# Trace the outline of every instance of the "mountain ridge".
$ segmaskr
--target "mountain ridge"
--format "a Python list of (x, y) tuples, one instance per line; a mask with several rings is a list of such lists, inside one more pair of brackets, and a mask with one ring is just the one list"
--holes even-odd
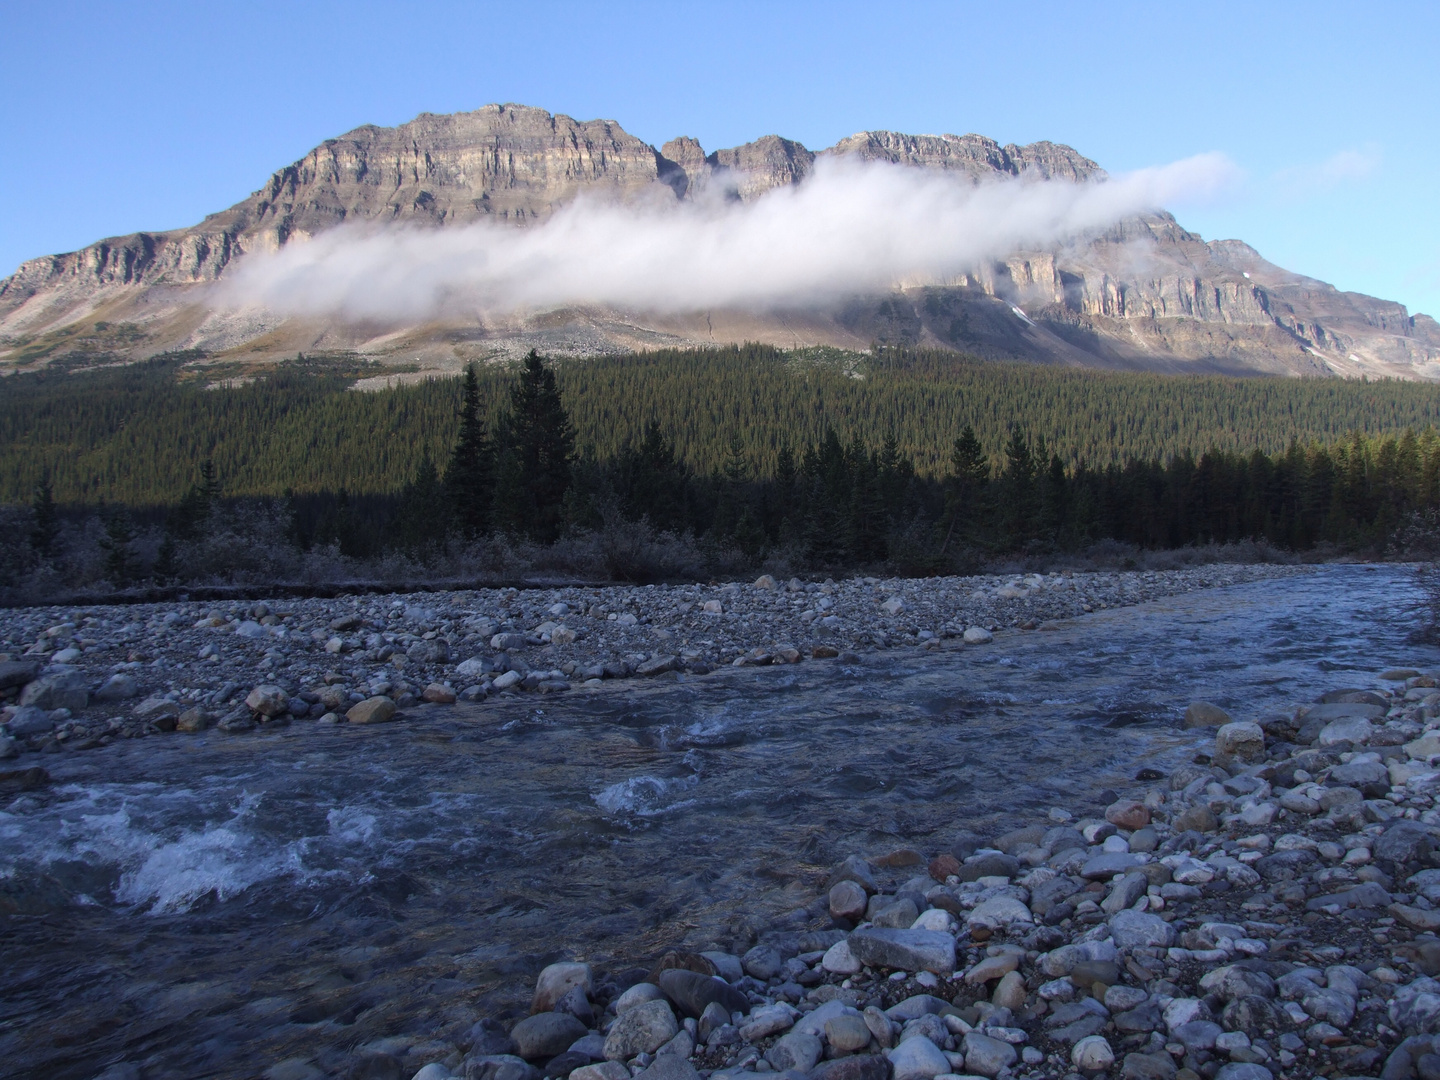
[(107, 238), (78, 251), (28, 260), (0, 284), (0, 366), (30, 365), (66, 354), (83, 324), (130, 327), (123, 343), (102, 331), (78, 336), (106, 355), (130, 360), (153, 352), (191, 348), (232, 359), (275, 361), (301, 350), (348, 349), (437, 371), (533, 348), (574, 355), (745, 340), (864, 349), (875, 343), (917, 345), (1069, 365), (1143, 370), (1440, 378), (1440, 325), (1395, 303), (1351, 293), (1276, 267), (1240, 241), (1204, 241), (1164, 213), (1137, 215), (1059, 251), (1016, 251), (941, 286), (925, 286), (854, 299), (836, 308), (768, 313), (712, 310), (671, 317), (632, 311), (565, 309), (496, 320), (400, 328), (207, 310), (197, 294), (240, 260), (357, 220), (447, 227), (485, 219), (525, 227), (586, 192), (623, 199), (699, 197), (715, 184), (730, 198), (751, 201), (773, 188), (802, 183), (823, 156), (845, 156), (962, 174), (974, 182), (1000, 176), (1075, 181), (1104, 177), (1101, 166), (1061, 143), (1002, 144), (983, 136), (858, 132), (819, 152), (776, 135), (708, 153), (694, 138), (676, 137), (657, 150), (610, 120), (579, 121), (526, 105), (489, 105), (467, 113), (422, 115), (394, 128), (364, 125), (315, 147), (245, 199), (187, 228)]

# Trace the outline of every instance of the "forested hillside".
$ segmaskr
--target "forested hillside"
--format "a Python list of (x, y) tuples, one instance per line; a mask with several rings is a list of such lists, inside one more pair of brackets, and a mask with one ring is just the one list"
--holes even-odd
[[(1113, 374), (968, 360), (944, 353), (887, 351), (873, 357), (827, 351), (788, 353), (761, 345), (690, 352), (664, 352), (559, 363), (555, 370), (580, 457), (611, 462), (653, 422), (672, 445), (679, 462), (700, 476), (721, 473), (738, 451), (755, 477), (773, 477), (785, 447), (798, 456), (833, 430), (841, 444), (877, 447), (889, 438), (921, 477), (939, 478), (949, 469), (952, 444), (966, 426), (973, 429), (986, 460), (999, 469), (1013, 428), (1044, 444), (1070, 470), (1222, 451), (1279, 453), (1291, 445), (1332, 445), (1357, 432), (1367, 436), (1426, 430), (1440, 422), (1440, 387), (1410, 383)], [(353, 495), (396, 493), (414, 477), (423, 459), (444, 462), (458, 433), (459, 380), (439, 380), (373, 392), (349, 391), (356, 377), (378, 372), (352, 357), (308, 359), (260, 377), (209, 390), (215, 375), (184, 367), (190, 355), (86, 373), (17, 375), (0, 382), (0, 502), (29, 502), (36, 485), (48, 478), (58, 503), (121, 502), (136, 506), (172, 504), (195, 484), (200, 461), (211, 460), (229, 496), (347, 491)], [(514, 368), (493, 365), (477, 371), (481, 415), (492, 420), (514, 378)]]

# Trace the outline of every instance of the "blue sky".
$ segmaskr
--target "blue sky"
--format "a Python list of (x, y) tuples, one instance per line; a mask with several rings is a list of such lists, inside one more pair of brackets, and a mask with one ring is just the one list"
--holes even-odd
[(435, 3), (425, 5), (268, 3), (11, 3), (0, 36), (0, 276), (28, 257), (77, 248), (104, 236), (187, 225), (244, 197), (320, 141), (364, 123), (395, 124), (415, 116), (513, 100), (582, 118), (608, 117), (656, 146), (677, 134), (695, 135), (709, 151), (777, 132), (818, 149), (862, 129), (986, 134), (1003, 142), (1064, 141), (1116, 172), (1219, 150), (1235, 161), (1245, 179), (1207, 204), (1173, 207), (1183, 224), (1209, 238), (1240, 237), (1281, 266), (1440, 315), (1440, 4), (952, 4)]

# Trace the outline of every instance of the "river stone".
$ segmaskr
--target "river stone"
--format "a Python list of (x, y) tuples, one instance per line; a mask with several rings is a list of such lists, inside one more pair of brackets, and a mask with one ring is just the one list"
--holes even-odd
[(1176, 817), (1173, 823), (1174, 830), (1178, 833), (1190, 831), (1201, 832), (1213, 832), (1219, 828), (1219, 822), (1214, 813), (1207, 805), (1201, 804), (1189, 808)]
[(746, 1042), (754, 1043), (773, 1034), (793, 1028), (797, 1014), (793, 1008), (784, 1002), (779, 1002), (772, 1005), (755, 1008), (750, 1014), (749, 1020), (740, 1027), (739, 1034)]
[(747, 951), (742, 958), (742, 966), (747, 974), (763, 982), (775, 977), (782, 969), (784, 960), (779, 951), (772, 946), (762, 944), (754, 947)]
[(823, 956), (821, 962), (823, 969), (834, 974), (849, 975), (857, 973), (862, 967), (861, 963), (854, 955), (847, 941), (841, 941), (830, 947)]
[(891, 1072), (891, 1064), (884, 1055), (859, 1055), (843, 1057), (820, 1063), (809, 1073), (809, 1080), (889, 1080)]
[(1027, 991), (1024, 978), (1017, 970), (1008, 973), (1000, 979), (992, 996), (991, 1000), (994, 1005), (1017, 1012), (1024, 1006), (1027, 996)]
[(635, 1080), (696, 1080), (700, 1080), (699, 1074), (692, 1064), (684, 1057), (667, 1053), (656, 1057), (655, 1061), (637, 1076)]
[(1018, 1056), (1014, 1047), (1007, 1042), (981, 1034), (979, 1031), (970, 1031), (964, 1037), (965, 1068), (970, 1072), (993, 1078), (1016, 1062)]
[(1210, 703), (1202, 701), (1198, 701), (1193, 703), (1186, 709), (1185, 718), (1185, 728), (1206, 727), (1220, 727), (1230, 722), (1230, 717), (1224, 710)]
[(902, 1023), (924, 1016), (940, 1014), (951, 1006), (946, 1000), (929, 994), (917, 994), (904, 999), (888, 1009), (884, 1010), (884, 1015), (890, 1019)]
[(739, 958), (732, 954), (711, 949), (700, 954), (711, 962), (717, 974), (728, 982), (735, 982), (744, 977), (743, 967)]
[(750, 1008), (749, 999), (722, 979), (682, 969), (670, 969), (660, 973), (658, 981), (660, 988), (680, 1009), (684, 1014), (699, 1019), (708, 1004), (717, 1003), (730, 1012), (747, 1012)]
[(73, 669), (54, 671), (43, 675), (26, 685), (17, 704), (23, 706), (31, 705), (47, 711), (63, 708), (69, 709), (73, 712), (86, 708), (89, 703), (88, 681), (82, 673)]
[(1143, 947), (1169, 948), (1174, 943), (1174, 929), (1158, 915), (1130, 910), (1126, 910), (1113, 915), (1109, 922), (1112, 940), (1117, 948), (1128, 949)]
[(1151, 812), (1144, 804), (1133, 800), (1120, 800), (1107, 807), (1105, 814), (1106, 820), (1118, 828), (1133, 832), (1148, 825), (1151, 819)]
[(955, 964), (955, 939), (944, 932), (907, 929), (863, 928), (853, 932), (848, 940), (852, 952), (861, 963), (873, 967), (885, 967), (908, 971), (927, 970), (939, 975), (947, 975), (953, 972)]
[[(466, 1080), (540, 1080), (542, 1075), (540, 1070), (517, 1056), (506, 1054), (496, 1054), (476, 1057), (472, 1056), (466, 1061)], [(367, 1071), (359, 1075), (372, 1075), (377, 1077), (398, 1076), (397, 1072)]]
[(183, 733), (195, 733), (205, 730), (210, 724), (213, 718), (210, 714), (202, 709), (193, 707), (179, 713), (176, 719), (176, 730)]
[(1114, 1064), (1115, 1055), (1108, 1041), (1103, 1036), (1093, 1035), (1077, 1041), (1072, 1049), (1071, 1058), (1075, 1067), (1086, 1072), (1095, 1072), (1107, 1070)]
[(1003, 895), (994, 897), (979, 904), (967, 915), (966, 921), (969, 926), (981, 926), (993, 930), (1033, 921), (1029, 907), (1016, 897)]
[(569, 1080), (631, 1080), (631, 1075), (628, 1068), (622, 1062), (603, 1061), (594, 1064), (583, 1066), (572, 1071), (569, 1075)]
[(679, 1026), (669, 1004), (662, 1000), (655, 1000), (633, 1007), (617, 1018), (606, 1037), (605, 1056), (607, 1060), (627, 1060), (640, 1053), (653, 1053), (677, 1034)]
[(827, 887), (832, 887), (841, 881), (851, 881), (860, 885), (868, 895), (879, 891), (874, 875), (874, 870), (868, 862), (852, 854), (833, 868), (827, 882)]
[(534, 1060), (553, 1057), (565, 1052), (576, 1040), (582, 1038), (587, 1032), (585, 1025), (569, 1013), (541, 1012), (521, 1020), (509, 1033), (515, 1045), (517, 1055), (527, 1060)]
[(351, 707), (345, 714), (350, 722), (358, 724), (374, 724), (388, 722), (396, 715), (396, 705), (389, 697), (376, 696), (364, 700)]
[(923, 1036), (915, 1036), (904, 1041), (897, 1047), (887, 1052), (887, 1056), (892, 1066), (894, 1080), (931, 1080), (938, 1075), (953, 1072), (946, 1056), (930, 1039)]
[(1359, 718), (1374, 721), (1382, 719), (1387, 711), (1386, 706), (1359, 702), (1323, 703), (1312, 706), (1305, 711), (1303, 719), (1307, 722), (1318, 720), (1328, 723), (1343, 719)]
[(34, 706), (23, 706), (16, 709), (8, 722), (8, 727), (12, 736), (21, 737), (46, 733), (52, 730), (55, 725), (46, 711)]
[(677, 656), (670, 655), (657, 657), (643, 662), (636, 666), (635, 672), (636, 676), (649, 677), (675, 670), (681, 666), (681, 661)]
[(1108, 881), (1117, 874), (1126, 873), (1141, 865), (1142, 861), (1138, 856), (1127, 852), (1106, 852), (1088, 859), (1080, 869), (1080, 876), (1093, 881)]
[(871, 921), (877, 926), (891, 928), (907, 928), (913, 925), (919, 914), (919, 908), (911, 898), (903, 897), (887, 905), (875, 913)]
[(497, 651), (508, 652), (523, 649), (527, 643), (525, 635), (511, 632), (502, 632), (493, 635), (490, 641), (490, 647)]
[(1396, 820), (1387, 827), (1376, 840), (1372, 848), (1372, 855), (1378, 860), (1399, 864), (1421, 861), (1429, 858), (1433, 847), (1433, 839), (1430, 830), (1418, 822), (1406, 820)]
[(537, 978), (531, 1009), (532, 1013), (549, 1012), (573, 987), (580, 987), (587, 997), (593, 988), (593, 975), (590, 965), (583, 963), (555, 963), (544, 968)]
[(833, 919), (845, 919), (854, 922), (864, 918), (868, 902), (867, 892), (859, 883), (849, 880), (837, 882), (830, 890), (828, 898), (830, 912)]
[(663, 999), (663, 993), (657, 985), (647, 982), (641, 982), (629, 988), (616, 999), (614, 1006), (617, 1016), (646, 1003)]
[[(1322, 746), (1329, 746), (1341, 743), (1360, 744), (1368, 742), (1374, 731), (1373, 725), (1362, 716), (1337, 719), (1328, 723), (1321, 729), (1317, 741)], [(1316, 708), (1330, 708), (1330, 706), (1322, 706)]]
[(1020, 870), (1019, 860), (1013, 856), (996, 852), (989, 852), (973, 858), (962, 865), (957, 875), (961, 882), (969, 882), (976, 881), (983, 877), (1014, 877)]
[(1218, 728), (1215, 741), (1215, 762), (1221, 765), (1233, 762), (1248, 764), (1263, 760), (1265, 755), (1264, 732), (1257, 724), (1246, 722), (1233, 722)]
[(1175, 1080), (1177, 1073), (1177, 1067), (1174, 1061), (1168, 1054), (1162, 1053), (1145, 1054), (1141, 1053), (1130, 1053), (1124, 1058), (1121, 1074), (1122, 1080)]
[(1263, 1065), (1252, 1063), (1231, 1062), (1222, 1067), (1215, 1075), (1215, 1080), (1274, 1080), (1274, 1074)]
[(39, 666), (36, 662), (20, 661), (2, 661), (0, 665), (0, 689), (9, 689), (23, 686), (36, 678), (39, 672)]
[(827, 1020), (824, 1027), (826, 1041), (839, 1052), (851, 1053), (862, 1049), (870, 1043), (871, 1033), (863, 1017), (856, 1013), (833, 1017)]
[(1148, 890), (1149, 880), (1143, 873), (1133, 872), (1125, 874), (1120, 881), (1115, 883), (1101, 905), (1102, 910), (1112, 915), (1130, 907)]
[(803, 1073), (809, 1072), (820, 1059), (824, 1051), (824, 1047), (819, 1037), (808, 1033), (792, 1030), (778, 1040), (765, 1054), (765, 1059), (779, 1072), (793, 1070)]
[(138, 693), (138, 686), (134, 677), (125, 673), (116, 673), (104, 681), (95, 693), (95, 700), (105, 702), (111, 702), (129, 699), (135, 697)]
[(1252, 971), (1238, 965), (1226, 965), (1206, 973), (1198, 983), (1201, 989), (1228, 1001), (1253, 995), (1270, 999), (1275, 997), (1277, 991), (1274, 979), (1262, 972)]
[(245, 704), (253, 713), (273, 718), (287, 711), (289, 707), (289, 696), (281, 687), (266, 684), (255, 687), (246, 697)]
[(966, 629), (963, 634), (963, 641), (967, 644), (983, 644), (993, 642), (993, 635), (988, 629), (978, 626), (971, 626)]

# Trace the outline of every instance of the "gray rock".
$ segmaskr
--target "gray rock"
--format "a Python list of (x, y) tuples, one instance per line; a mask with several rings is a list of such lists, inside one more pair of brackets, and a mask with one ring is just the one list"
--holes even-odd
[(118, 673), (109, 677), (95, 692), (95, 700), (105, 702), (111, 702), (130, 699), (138, 695), (138, 686), (134, 677), (124, 673)]
[(1198, 1050), (1209, 1051), (1214, 1049), (1216, 1039), (1223, 1033), (1223, 1029), (1217, 1024), (1207, 1020), (1194, 1020), (1176, 1027), (1170, 1034), (1172, 1039), (1182, 1044), (1190, 1052)]
[(901, 929), (909, 928), (919, 915), (919, 910), (916, 904), (908, 898), (902, 898), (886, 906), (874, 915), (872, 921), (875, 926)]
[(1014, 877), (1020, 871), (1020, 862), (1015, 856), (992, 852), (976, 856), (962, 865), (957, 876), (961, 882), (975, 881), (982, 877)]
[(0, 665), (0, 690), (23, 686), (36, 678), (39, 673), (40, 667), (38, 663), (27, 661), (2, 661)]
[(778, 1071), (794, 1070), (798, 1072), (809, 1072), (821, 1058), (824, 1048), (820, 1039), (808, 1033), (792, 1030), (778, 1040), (765, 1054), (766, 1060)]
[(556, 1012), (543, 1012), (521, 1019), (510, 1032), (518, 1056), (527, 1060), (535, 1060), (553, 1057), (567, 1051), (571, 1044), (586, 1035), (587, 1028), (571, 1014)]
[(903, 1023), (921, 1016), (940, 1014), (950, 1006), (948, 1001), (926, 993), (909, 997), (884, 1011), (884, 1015), (890, 1019)]
[(1335, 989), (1317, 989), (1303, 996), (1301, 1004), (1305, 1011), (1318, 1020), (1330, 1023), (1343, 1030), (1349, 1025), (1355, 1014), (1357, 1002), (1355, 998)]
[(1114, 1051), (1107, 1040), (1101, 1036), (1093, 1035), (1082, 1039), (1075, 1043), (1071, 1057), (1075, 1067), (1085, 1072), (1096, 1072), (1108, 1070), (1113, 1064), (1115, 1059)]
[(1132, 872), (1126, 874), (1121, 880), (1113, 885), (1110, 892), (1100, 906), (1108, 914), (1115, 914), (1132, 906), (1147, 890), (1149, 883), (1148, 878), (1142, 873)]
[(780, 953), (773, 946), (761, 944), (754, 947), (747, 951), (742, 958), (742, 965), (746, 973), (760, 981), (767, 981), (775, 977), (782, 970), (784, 961)]
[(1262, 972), (1250, 970), (1238, 964), (1232, 964), (1211, 971), (1202, 977), (1199, 983), (1200, 988), (1208, 993), (1213, 993), (1227, 1001), (1253, 995), (1271, 999), (1278, 993), (1274, 978)]
[(891, 1065), (887, 1057), (880, 1055), (861, 1055), (844, 1057), (820, 1063), (809, 1075), (809, 1080), (889, 1080), (891, 1073)]
[(703, 1043), (708, 1041), (712, 1032), (731, 1023), (731, 1013), (716, 1002), (711, 1002), (705, 1009), (698, 1020), (697, 1031), (699, 1040)]
[(928, 1038), (918, 1036), (907, 1040), (886, 1053), (892, 1068), (894, 1080), (932, 1080), (936, 1076), (953, 1071), (944, 1053)]
[(641, 663), (636, 666), (635, 672), (636, 676), (648, 677), (679, 669), (682, 665), (680, 660), (676, 655), (657, 657)]
[(1123, 1061), (1121, 1073), (1122, 1080), (1174, 1080), (1178, 1070), (1174, 1061), (1169, 1055), (1163, 1053), (1128, 1053)]
[(649, 982), (641, 982), (623, 992), (615, 1001), (614, 1008), (617, 1015), (622, 1015), (634, 1008), (649, 1002), (663, 999), (663, 994), (657, 985)]
[(289, 696), (281, 687), (272, 685), (261, 685), (254, 688), (246, 697), (245, 704), (252, 712), (268, 717), (278, 716), (289, 709)]
[(1366, 882), (1353, 888), (1335, 893), (1314, 897), (1306, 902), (1306, 909), (1310, 911), (1319, 911), (1331, 906), (1337, 906), (1343, 909), (1358, 908), (1385, 908), (1392, 902), (1391, 894), (1376, 882)]
[(718, 975), (728, 982), (735, 982), (744, 976), (743, 967), (739, 958), (732, 954), (713, 950), (700, 953), (714, 965)]
[(1156, 947), (1167, 948), (1174, 944), (1174, 929), (1158, 915), (1128, 910), (1113, 915), (1109, 921), (1112, 939), (1118, 948)]
[(606, 1060), (625, 1061), (642, 1052), (653, 1053), (677, 1034), (679, 1026), (668, 1002), (656, 1000), (639, 1005), (618, 1016), (607, 1035), (605, 1045)]
[(1215, 1080), (1274, 1080), (1274, 1075), (1269, 1069), (1262, 1065), (1254, 1063), (1231, 1062), (1223, 1066), (1216, 1075)]
[(863, 1017), (856, 1013), (830, 1018), (825, 1024), (826, 1041), (839, 1052), (852, 1053), (861, 1049), (868, 1045), (871, 1039), (871, 1032)]
[[(465, 1065), (465, 1080), (540, 1080), (541, 1071), (517, 1056), (505, 1054), (495, 1054), (468, 1058)], [(387, 1074), (377, 1073), (382, 1076)]]
[(842, 881), (852, 881), (860, 885), (868, 895), (878, 891), (873, 869), (869, 863), (857, 856), (851, 855), (833, 868), (826, 884), (827, 889)]
[(549, 1011), (574, 987), (580, 987), (587, 996), (592, 988), (593, 977), (590, 965), (582, 963), (555, 963), (544, 968), (537, 977), (535, 990), (532, 998), (531, 1011), (537, 1013)]
[(851, 934), (848, 940), (852, 952), (862, 963), (872, 967), (883, 967), (909, 971), (927, 970), (939, 975), (947, 975), (953, 972), (955, 964), (955, 940), (947, 933), (936, 931), (878, 928), (862, 928)]
[(1418, 822), (1400, 819), (1389, 824), (1373, 845), (1372, 852), (1375, 859), (1396, 864), (1403, 864), (1427, 859), (1433, 850), (1434, 842), (1430, 830)]
[(996, 1077), (1001, 1071), (1015, 1064), (1018, 1056), (1014, 1047), (1007, 1042), (984, 1035), (977, 1031), (971, 1031), (964, 1036), (965, 1067), (970, 1072), (988, 1077)]
[(508, 633), (498, 633), (492, 636), (490, 643), (491, 648), (500, 651), (510, 651), (522, 649), (527, 645), (526, 637), (522, 634)]
[(83, 673), (72, 669), (48, 672), (25, 686), (17, 703), (21, 706), (31, 705), (47, 711), (64, 708), (77, 712), (87, 707), (90, 699), (88, 680)]
[(1322, 720), (1327, 723), (1348, 718), (1360, 718), (1371, 721), (1383, 719), (1387, 711), (1385, 706), (1358, 702), (1326, 703), (1311, 706), (1304, 714), (1304, 721)]
[(1080, 875), (1088, 880), (1109, 880), (1117, 874), (1128, 873), (1141, 864), (1141, 859), (1136, 855), (1126, 852), (1106, 852), (1088, 859), (1080, 869)]
[(12, 736), (23, 737), (47, 733), (55, 726), (46, 710), (33, 706), (22, 706), (15, 711), (8, 723), (8, 727)]
[(684, 1015), (699, 1018), (710, 1003), (717, 1003), (730, 1012), (748, 1012), (751, 1004), (744, 994), (721, 979), (682, 969), (670, 969), (660, 973), (658, 980), (660, 988), (679, 1008)]
[(699, 1074), (692, 1064), (684, 1057), (666, 1053), (656, 1057), (655, 1061), (637, 1076), (635, 1080), (700, 1080)]

